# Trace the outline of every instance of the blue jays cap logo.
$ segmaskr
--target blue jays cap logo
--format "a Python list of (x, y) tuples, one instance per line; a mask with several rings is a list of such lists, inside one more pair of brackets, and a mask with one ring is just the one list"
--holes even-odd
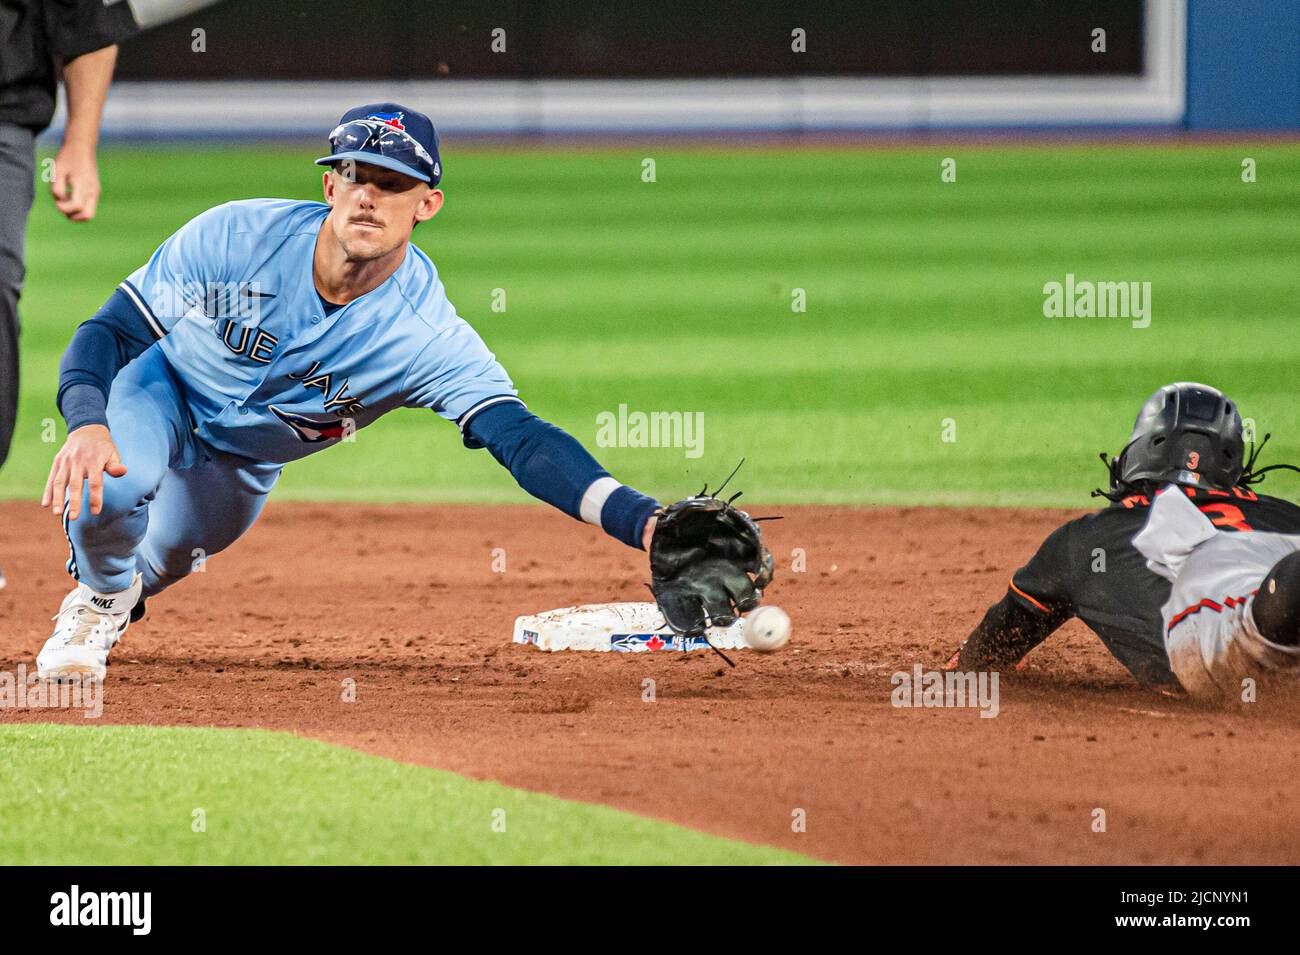
[(400, 131), (405, 131), (406, 128), (402, 121), (404, 114), (400, 112), (381, 113), (372, 113), (366, 118), (372, 120), (379, 121)]

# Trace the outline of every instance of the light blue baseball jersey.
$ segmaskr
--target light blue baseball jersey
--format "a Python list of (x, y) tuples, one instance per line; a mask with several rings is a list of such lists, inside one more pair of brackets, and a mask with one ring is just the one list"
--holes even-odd
[(334, 444), (396, 407), (422, 407), (461, 424), (492, 403), (520, 401), (510, 379), (472, 327), (458, 316), (430, 259), (412, 244), (396, 272), (375, 290), (328, 314), (314, 286), (313, 248), (330, 207), (320, 202), (256, 199), (226, 203), (197, 216), (165, 241), (148, 262), (119, 286), (147, 321), (168, 361), (184, 384), (185, 398), (198, 436), (216, 448), (262, 462), (283, 464)]

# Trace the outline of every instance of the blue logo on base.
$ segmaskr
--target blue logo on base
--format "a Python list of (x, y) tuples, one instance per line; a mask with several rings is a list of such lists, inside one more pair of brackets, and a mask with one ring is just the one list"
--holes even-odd
[(682, 652), (709, 648), (708, 642), (702, 637), (694, 637), (684, 638), (676, 634), (648, 633), (629, 633), (625, 634), (612, 634), (610, 649), (617, 652), (639, 652), (665, 650)]

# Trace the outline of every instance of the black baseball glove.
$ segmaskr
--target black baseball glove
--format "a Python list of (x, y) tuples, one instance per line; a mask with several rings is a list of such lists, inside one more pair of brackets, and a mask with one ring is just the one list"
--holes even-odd
[(764, 545), (757, 521), (705, 489), (700, 495), (681, 500), (660, 511), (650, 547), (651, 590), (668, 625), (679, 634), (691, 636), (703, 635), (707, 626), (727, 626), (735, 622), (737, 615), (756, 608), (775, 571), (773, 557)]

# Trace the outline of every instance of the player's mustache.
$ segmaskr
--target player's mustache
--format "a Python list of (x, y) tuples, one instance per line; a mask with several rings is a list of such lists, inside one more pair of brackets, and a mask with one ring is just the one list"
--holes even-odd
[(382, 228), (383, 224), (377, 220), (369, 217), (351, 217), (348, 222), (374, 225)]

